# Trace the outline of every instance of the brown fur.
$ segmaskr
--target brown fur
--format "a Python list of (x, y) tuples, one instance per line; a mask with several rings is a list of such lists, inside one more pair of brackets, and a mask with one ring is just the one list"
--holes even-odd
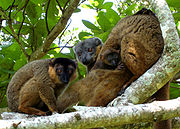
[(7, 97), (8, 107), (12, 110), (10, 111), (19, 112), (23, 112), (29, 114), (42, 115), (46, 115), (46, 112), (44, 112), (44, 106), (47, 105), (49, 110), (52, 112), (56, 112), (58, 111), (56, 105), (56, 95), (57, 97), (56, 91), (63, 90), (67, 84), (64, 84), (60, 82), (58, 78), (53, 67), (49, 66), (49, 65), (52, 60), (47, 59), (45, 60), (38, 60), (31, 62), (27, 64), (17, 71), (13, 77), (12, 78), (8, 86), (7, 93)]
[(164, 43), (160, 26), (158, 19), (153, 15), (132, 15), (134, 16), (129, 16), (124, 18), (118, 22), (116, 26), (113, 29), (105, 43), (102, 48), (93, 69), (101, 68), (98, 64), (100, 61), (102, 64), (102, 57), (107, 54), (106, 53), (107, 51), (111, 51), (113, 52), (117, 51), (118, 54), (120, 50), (121, 63), (122, 61), (134, 75), (137, 76), (141, 75), (155, 63), (161, 55), (164, 45)]
[(51, 66), (49, 66), (49, 71), (48, 69), (49, 76), (54, 83), (56, 84), (60, 83), (59, 84), (61, 83), (57, 76), (55, 71), (53, 67)]
[(132, 75), (130, 71), (129, 72), (124, 68), (121, 69), (123, 70), (106, 70), (98, 69), (90, 71), (90, 73), (83, 79), (77, 82), (68, 88), (62, 96), (63, 97), (58, 98), (57, 105), (59, 112), (60, 113), (61, 113), (68, 107), (75, 103), (80, 102), (88, 106), (105, 106), (116, 97), (118, 93), (121, 89), (124, 83), (125, 84), (127, 82)]

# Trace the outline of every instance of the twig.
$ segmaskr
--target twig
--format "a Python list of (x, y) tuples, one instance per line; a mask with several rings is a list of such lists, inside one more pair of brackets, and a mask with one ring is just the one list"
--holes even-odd
[[(18, 10), (16, 12), (13, 16), (14, 18), (17, 14), (18, 13), (22, 10), (23, 10), (24, 7), (25, 9), (26, 4)], [(30, 0), (25, 1), (28, 2)]]
[(64, 12), (66, 10), (65, 6), (66, 7), (70, 0), (67, 0), (67, 1), (64, 6), (63, 8)]
[[(7, 89), (8, 85), (8, 83), (5, 87), (4, 85), (5, 89), (4, 93), (2, 93), (0, 99), (1, 99), (0, 102), (1, 104), (6, 94)], [(8, 79), (10, 79), (11, 74), (8, 74)], [(4, 91), (2, 90), (1, 90), (2, 92)], [(1, 86), (0, 88), (2, 88)]]
[(11, 21), (11, 14), (12, 8), (15, 2), (15, 0), (14, 0), (11, 6), (10, 5), (9, 17), (9, 21)]
[(50, 48), (48, 51), (58, 48), (64, 48), (62, 47), (69, 48), (73, 48), (73, 46), (60, 46), (58, 47)]
[(50, 3), (50, 0), (48, 0), (46, 11), (45, 19), (46, 23), (46, 28), (48, 32), (48, 35), (50, 33), (48, 25), (47, 16)]
[(64, 12), (64, 11), (61, 6), (58, 0), (56, 0), (57, 3), (59, 7), (62, 12), (63, 14)]
[(12, 35), (17, 42), (20, 46), (23, 52), (29, 60), (29, 55), (28, 54), (23, 46), (22, 42), (20, 41), (16, 33), (15, 32), (13, 26), (12, 28), (12, 24), (10, 20), (8, 23), (9, 27), (12, 32)]
[(86, 1), (88, 0), (83, 0), (79, 3), (78, 7), (79, 6)]
[(72, 21), (70, 18), (70, 22), (68, 24), (59, 37), (59, 40), (58, 45), (60, 45), (60, 40), (64, 34), (67, 29), (70, 25)]
[(6, 29), (6, 28), (2, 26), (2, 30), (3, 29), (13, 37), (13, 34)]
[(72, 39), (72, 35), (71, 37), (68, 41), (67, 43), (66, 41), (66, 45), (65, 43), (64, 48), (63, 46), (59, 53), (63, 52), (62, 51)]
[(18, 31), (18, 34), (17, 35), (19, 39), (20, 32), (22, 28), (25, 18), (25, 10), (27, 5), (29, 1), (30, 0), (26, 0), (26, 2), (24, 6), (23, 14), (23, 18), (22, 22)]
[(171, 86), (170, 85), (171, 88), (180, 89), (179, 87)]
[[(31, 47), (32, 53), (34, 51), (33, 46), (35, 47), (36, 50), (36, 46), (34, 46), (34, 41), (35, 42), (37, 42), (37, 40), (35, 40), (35, 34), (34, 27), (32, 27), (32, 32), (33, 36), (32, 34), (33, 38), (33, 42), (31, 43)], [(35, 45), (36, 45), (36, 44), (35, 43)]]

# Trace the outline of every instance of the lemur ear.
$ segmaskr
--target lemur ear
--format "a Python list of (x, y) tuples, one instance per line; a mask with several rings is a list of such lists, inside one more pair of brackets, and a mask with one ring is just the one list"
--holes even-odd
[(96, 46), (102, 45), (102, 40), (96, 37), (95, 38)]
[(49, 66), (55, 67), (54, 66), (55, 59), (53, 58), (51, 58), (49, 64)]

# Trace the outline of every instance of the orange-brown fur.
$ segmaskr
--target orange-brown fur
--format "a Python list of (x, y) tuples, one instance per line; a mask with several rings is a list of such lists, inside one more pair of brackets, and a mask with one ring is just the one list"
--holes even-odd
[(58, 98), (57, 103), (57, 105), (59, 113), (63, 112), (66, 108), (78, 102), (80, 102), (88, 106), (105, 106), (116, 97), (118, 93), (121, 89), (123, 85), (127, 82), (132, 75), (131, 72), (126, 70), (126, 68), (122, 68), (121, 70), (108, 70), (98, 69), (90, 71), (85, 78), (77, 82), (72, 85), (66, 90), (62, 96), (63, 97)]
[[(38, 60), (31, 62), (27, 64), (17, 71), (13, 77), (12, 78), (8, 86), (7, 93), (7, 98), (8, 106), (11, 110), (12, 111), (17, 112), (21, 112), (29, 114), (42, 115), (46, 115), (46, 111), (57, 112), (56, 99), (57, 95), (58, 96), (57, 92), (61, 93), (67, 84), (63, 84), (58, 78), (54, 67), (50, 66), (50, 63), (56, 59), (47, 59), (45, 60)], [(48, 109), (44, 107), (46, 107), (47, 105)], [(74, 79), (75, 75), (73, 75)], [(75, 71), (74, 74), (76, 73)]]
[(61, 83), (57, 76), (55, 71), (53, 67), (51, 66), (49, 66), (49, 71), (48, 69), (49, 76), (54, 83), (56, 84)]
[(141, 75), (148, 69), (158, 60), (161, 55), (162, 51), (163, 51), (164, 43), (161, 30), (160, 28), (160, 24), (157, 18), (153, 15), (132, 15), (134, 16), (129, 16), (122, 19), (121, 19), (113, 29), (108, 38), (104, 44), (101, 50), (93, 69), (101, 68), (100, 66), (99, 68), (99, 63), (103, 63), (102, 58), (106, 53), (108, 51), (113, 51), (111, 52), (117, 51), (118, 54), (120, 50), (120, 52), (121, 62), (124, 63), (133, 74), (138, 77)]

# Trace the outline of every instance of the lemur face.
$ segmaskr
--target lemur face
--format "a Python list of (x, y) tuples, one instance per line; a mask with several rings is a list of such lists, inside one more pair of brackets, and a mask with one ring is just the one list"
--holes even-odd
[(98, 38), (91, 38), (87, 39), (83, 41), (78, 43), (74, 48), (74, 49), (76, 56), (81, 63), (87, 66), (88, 65), (89, 65), (95, 62), (97, 57), (96, 52), (97, 47), (102, 46), (102, 41)]
[(69, 59), (65, 58), (55, 58), (57, 59), (52, 59), (50, 63), (49, 64), (49, 74), (51, 75), (51, 79), (55, 81), (55, 83), (66, 84), (70, 83), (68, 82), (70, 81), (74, 79), (75, 79), (76, 75), (76, 63), (73, 61)]

